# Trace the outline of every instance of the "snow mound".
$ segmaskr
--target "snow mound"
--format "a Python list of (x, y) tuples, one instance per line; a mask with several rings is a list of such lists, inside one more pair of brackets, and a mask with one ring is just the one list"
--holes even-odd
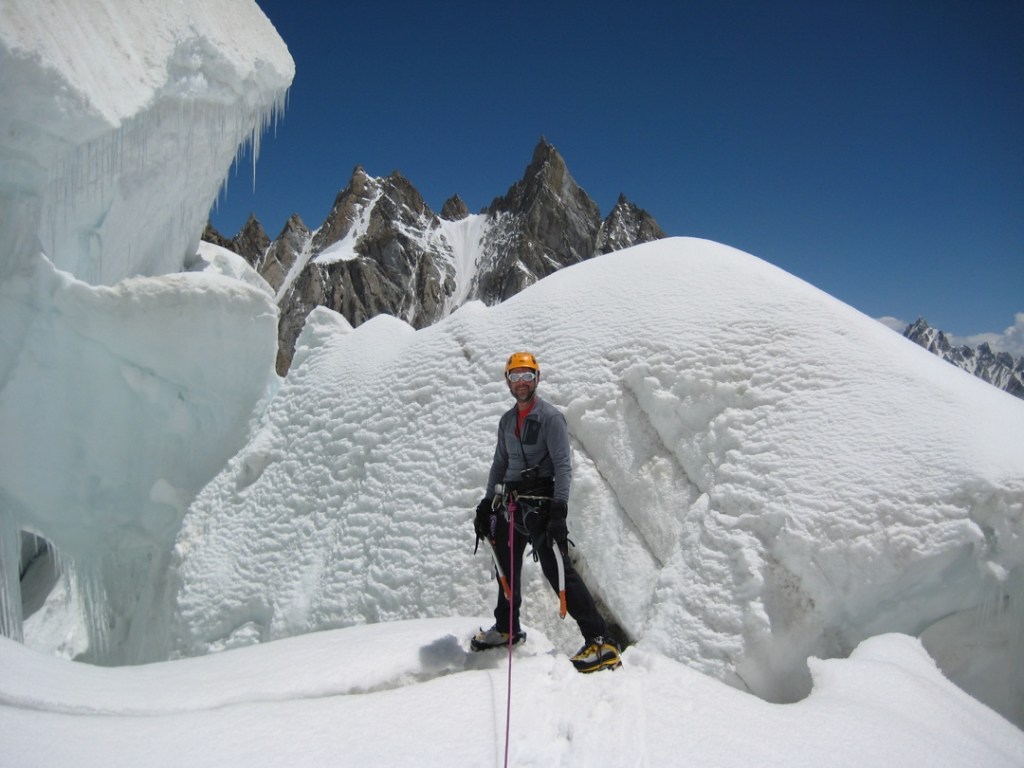
[(264, 278), (242, 257), (230, 250), (201, 240), (194, 258), (186, 265), (190, 271), (203, 272), (210, 274), (219, 274), (239, 280), (275, 298), (275, 291)]
[[(537, 353), (544, 373), (539, 392), (567, 413), (575, 459), (569, 524), (577, 563), (608, 615), (639, 648), (658, 652), (775, 701), (795, 701), (811, 689), (806, 658), (846, 656), (863, 639), (885, 632), (922, 633), (930, 624), (1001, 595), (1008, 610), (1020, 611), (1014, 577), (1024, 561), (1024, 459), (1017, 448), (1024, 426), (1024, 404), (964, 374), (835, 299), (752, 256), (704, 240), (670, 239), (607, 255), (559, 272), (497, 307), (469, 304), (441, 323), (417, 332), (394, 318), (379, 317), (353, 330), (317, 312), (288, 377), (258, 424), (253, 439), (202, 492), (187, 514), (174, 554), (173, 655), (189, 656), (328, 628), (413, 618), (476, 613), (493, 602), (487, 559), (472, 555), (471, 513), (483, 490), (498, 417), (512, 403), (500, 375), (508, 352), (525, 347)], [(537, 568), (525, 567), (524, 620), (540, 628), (564, 652), (579, 643), (572, 622), (558, 622), (555, 603)], [(1017, 699), (1022, 683), (1003, 679)]]

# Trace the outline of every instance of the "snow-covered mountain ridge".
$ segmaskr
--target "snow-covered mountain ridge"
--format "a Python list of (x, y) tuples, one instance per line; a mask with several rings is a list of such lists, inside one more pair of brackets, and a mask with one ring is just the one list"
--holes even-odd
[(242, 255), (276, 289), (281, 313), (278, 370), (283, 375), (290, 364), (294, 344), (311, 309), (322, 305), (342, 313), (354, 327), (378, 314), (392, 314), (418, 329), (432, 324), (472, 299), (496, 304), (556, 270), (592, 257), (666, 236), (650, 215), (621, 196), (611, 212), (602, 220), (598, 207), (572, 178), (559, 152), (542, 137), (522, 178), (478, 214), (471, 214), (457, 194), (445, 202), (439, 215), (430, 209), (412, 183), (396, 171), (386, 178), (370, 177), (362, 167), (356, 167), (346, 188), (339, 193), (323, 225), (311, 232), (297, 215), (291, 217), (278, 237), (272, 242), (254, 216), (230, 241), (208, 226), (204, 239)]
[(977, 348), (964, 344), (953, 346), (943, 331), (931, 327), (922, 317), (904, 329), (903, 335), (946, 361), (1019, 398), (1024, 398), (1024, 356), (1017, 358), (1006, 352), (995, 353), (988, 344), (983, 342)]

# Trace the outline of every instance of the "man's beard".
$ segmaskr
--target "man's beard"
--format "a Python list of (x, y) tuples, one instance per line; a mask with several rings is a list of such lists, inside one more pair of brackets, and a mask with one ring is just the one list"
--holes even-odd
[(531, 388), (522, 393), (512, 390), (512, 393), (517, 402), (524, 403), (529, 402), (534, 396), (537, 388)]

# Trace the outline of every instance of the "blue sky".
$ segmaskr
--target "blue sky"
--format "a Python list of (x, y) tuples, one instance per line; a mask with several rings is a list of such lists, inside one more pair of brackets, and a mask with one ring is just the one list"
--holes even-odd
[(748, 251), (806, 280), (873, 317), (926, 318), (932, 325), (961, 336), (1005, 330), (1024, 309), (1024, 8), (1019, 0), (892, 2), (672, 2), (363, 3), (257, 0), (289, 47), (298, 67), (286, 114), (263, 139), (253, 191), (251, 157), (243, 155), (210, 219), (223, 234), (234, 235), (253, 211), (273, 238), (294, 211), (312, 228), (319, 226), (357, 163), (375, 177), (401, 171), (436, 211), (456, 192), (477, 212), (521, 177), (541, 134), (563, 154), (572, 175), (607, 215), (620, 192), (653, 215), (668, 234), (706, 237)]

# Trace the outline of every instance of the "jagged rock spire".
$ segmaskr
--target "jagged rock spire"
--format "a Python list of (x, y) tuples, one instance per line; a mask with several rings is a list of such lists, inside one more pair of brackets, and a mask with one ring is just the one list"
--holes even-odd
[(467, 205), (457, 193), (445, 201), (440, 214), (441, 218), (450, 221), (458, 221), (466, 218), (469, 214), (469, 210)]
[[(493, 214), (507, 212), (529, 215), (537, 209), (551, 210), (564, 206), (584, 214), (586, 218), (599, 218), (600, 214), (598, 207), (578, 185), (569, 173), (565, 161), (555, 148), (542, 136), (534, 151), (531, 162), (520, 180), (511, 186), (505, 196), (495, 199), (487, 211)], [(534, 222), (539, 223), (535, 215)]]
[(209, 242), (232, 251), (241, 256), (252, 266), (258, 270), (260, 262), (272, 242), (253, 212), (251, 212), (245, 224), (236, 236), (230, 239), (226, 238), (208, 222), (202, 239)]
[(378, 181), (370, 177), (361, 165), (357, 165), (353, 170), (347, 186), (338, 192), (332, 207), (325, 220), (314, 236), (311, 249), (316, 252), (320, 252), (344, 238), (354, 224), (363, 208), (373, 200), (379, 191)]
[(522, 178), (510, 187), (505, 196), (494, 200), (486, 212), (495, 220), (485, 242), (490, 258), (486, 271), (477, 278), (478, 296), (488, 303), (495, 303), (508, 298), (534, 282), (563, 267), (592, 257), (596, 252), (598, 234), (601, 222), (598, 206), (578, 185), (570, 174), (564, 160), (554, 147), (542, 137)]
[(629, 201), (624, 194), (620, 193), (617, 202), (602, 224), (598, 235), (597, 252), (601, 254), (617, 251), (639, 243), (653, 241), (667, 236), (650, 214)]

